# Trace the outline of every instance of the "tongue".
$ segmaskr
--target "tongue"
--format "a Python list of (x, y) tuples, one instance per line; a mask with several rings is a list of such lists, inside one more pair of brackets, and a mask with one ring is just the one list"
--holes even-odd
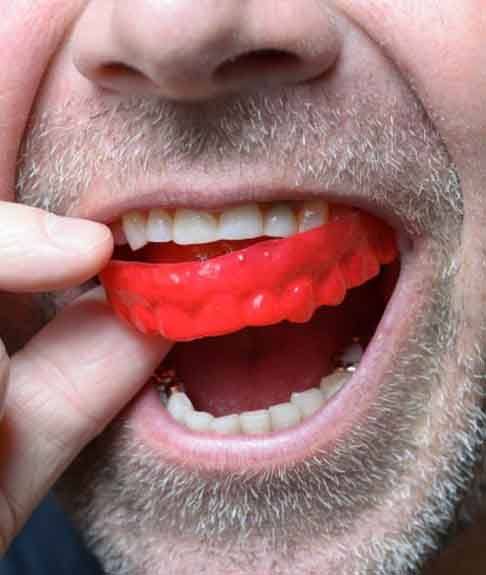
[(227, 336), (201, 339), (176, 345), (169, 360), (184, 388), (197, 410), (207, 411), (217, 416), (265, 408), (275, 404), (289, 401), (291, 393), (319, 386), (321, 378), (334, 370), (338, 355), (357, 337), (365, 347), (374, 331), (384, 305), (382, 296), (376, 286), (377, 279), (350, 292), (342, 305), (334, 308), (321, 308), (307, 324), (283, 323), (275, 326), (248, 328)]

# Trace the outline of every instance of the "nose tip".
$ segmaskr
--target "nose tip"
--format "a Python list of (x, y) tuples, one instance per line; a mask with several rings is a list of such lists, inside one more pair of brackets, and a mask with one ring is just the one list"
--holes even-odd
[(229, 93), (257, 90), (263, 87), (307, 82), (325, 73), (335, 63), (340, 51), (340, 38), (335, 19), (322, 0), (308, 0), (301, 2), (290, 0), (164, 0), (149, 0), (91, 0), (77, 25), (74, 40), (74, 62), (80, 72), (98, 86), (121, 94), (138, 95), (153, 95), (176, 100), (202, 100)]

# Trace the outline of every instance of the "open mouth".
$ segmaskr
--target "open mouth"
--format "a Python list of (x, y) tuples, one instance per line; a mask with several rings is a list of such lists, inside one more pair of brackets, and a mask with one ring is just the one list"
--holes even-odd
[(254, 448), (280, 441), (278, 449), (318, 423), (320, 416), (352, 381), (381, 320), (400, 273), (400, 261), (395, 233), (386, 223), (358, 209), (314, 200), (238, 206), (217, 212), (184, 209), (129, 212), (113, 226), (117, 246), (112, 260), (100, 276), (115, 311), (140, 331), (163, 335), (177, 342), (146, 387), (142, 420), (151, 419), (152, 437), (187, 463), (189, 451), (196, 451), (196, 440), (202, 441), (199, 456), (204, 457), (208, 450), (220, 450), (223, 442), (226, 464), (246, 440), (245, 450)]

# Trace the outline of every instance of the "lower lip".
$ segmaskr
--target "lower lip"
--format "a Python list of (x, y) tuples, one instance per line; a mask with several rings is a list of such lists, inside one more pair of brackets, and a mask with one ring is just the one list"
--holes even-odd
[(385, 382), (385, 374), (391, 369), (393, 358), (411, 331), (425, 300), (427, 276), (420, 250), (425, 248), (417, 247), (413, 255), (403, 255), (399, 281), (378, 328), (351, 380), (319, 411), (294, 428), (269, 434), (250, 436), (218, 436), (207, 433), (196, 433), (177, 423), (162, 405), (156, 390), (152, 385), (147, 385), (127, 411), (128, 424), (138, 438), (152, 450), (156, 457), (184, 467), (212, 471), (222, 470), (235, 472), (270, 469), (291, 465), (308, 458), (316, 452), (331, 452), (337, 440), (343, 441), (356, 424), (364, 418), (371, 404), (375, 403)]

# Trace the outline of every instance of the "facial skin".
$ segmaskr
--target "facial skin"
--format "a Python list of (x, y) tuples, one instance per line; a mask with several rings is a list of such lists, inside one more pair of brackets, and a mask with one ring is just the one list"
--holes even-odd
[[(483, 205), (486, 77), (483, 73), (486, 11), (480, 0), (374, 0), (310, 0), (261, 2), (169, 1), (116, 2), (112, 0), (16, 2), (0, 0), (5, 15), (0, 43), (5, 59), (19, 64), (0, 73), (0, 91), (5, 97), (0, 175), (4, 188), (15, 189), (17, 201), (68, 215), (95, 217), (106, 212), (115, 199), (126, 207), (135, 205), (140, 189), (163, 188), (160, 204), (177, 201), (185, 189), (194, 190), (188, 202), (223, 203), (228, 181), (256, 194), (263, 187), (285, 188), (296, 198), (303, 189), (317, 191), (380, 213), (384, 210), (411, 240), (404, 263), (415, 272), (400, 294), (409, 304), (409, 315), (397, 326), (404, 334), (377, 400), (346, 438), (340, 436), (332, 449), (315, 452), (313, 460), (275, 474), (223, 475), (182, 468), (155, 454), (127, 420), (117, 419), (78, 458), (59, 484), (59, 493), (109, 571), (122, 575), (208, 573), (261, 574), (320, 573), (405, 573), (419, 567), (450, 527), (470, 485), (481, 441), (484, 331), (486, 327), (483, 299), (486, 209)], [(286, 61), (263, 72), (250, 61), (236, 63), (233, 56), (270, 47), (298, 55), (300, 65)], [(124, 67), (102, 68), (115, 61), (143, 72), (136, 76)], [(225, 61), (230, 62), (220, 82), (212, 74)]]

